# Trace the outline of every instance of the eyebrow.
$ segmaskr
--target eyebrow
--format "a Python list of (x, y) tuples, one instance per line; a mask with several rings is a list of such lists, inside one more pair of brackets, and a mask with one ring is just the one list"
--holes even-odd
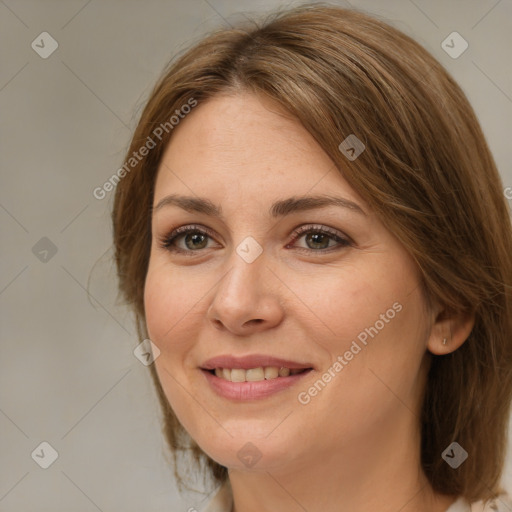
[[(269, 209), (269, 215), (273, 218), (282, 217), (293, 213), (332, 206), (335, 206), (349, 209), (361, 215), (367, 216), (366, 212), (356, 203), (347, 199), (339, 197), (327, 195), (315, 195), (317, 196), (296, 197), (292, 197), (274, 202)], [(167, 206), (175, 205), (191, 213), (199, 213), (225, 220), (222, 214), (222, 208), (217, 206), (208, 199), (199, 197), (187, 196), (172, 194), (162, 198), (153, 209), (154, 212), (158, 211)]]

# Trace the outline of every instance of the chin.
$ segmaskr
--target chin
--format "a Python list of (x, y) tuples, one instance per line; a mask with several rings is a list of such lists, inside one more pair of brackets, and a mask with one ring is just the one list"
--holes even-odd
[[(202, 442), (196, 442), (207, 455), (218, 463), (230, 469), (234, 469), (244, 471), (267, 471), (282, 465), (284, 461), (290, 458), (290, 453), (293, 453), (293, 444), (288, 437), (288, 443), (285, 443), (281, 436), (271, 439), (263, 436), (259, 438), (248, 435), (230, 437), (227, 433), (215, 443), (215, 438), (210, 437)], [(265, 435), (268, 436), (268, 430)], [(295, 449), (297, 445), (295, 442)]]

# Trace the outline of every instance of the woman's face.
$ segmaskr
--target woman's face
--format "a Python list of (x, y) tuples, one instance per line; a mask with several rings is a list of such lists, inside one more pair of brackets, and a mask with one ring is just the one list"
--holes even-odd
[[(232, 96), (218, 96), (196, 107), (175, 130), (160, 165), (155, 187), (151, 253), (145, 288), (145, 306), (149, 336), (161, 352), (155, 363), (163, 389), (179, 420), (201, 448), (219, 463), (230, 468), (261, 470), (310, 463), (340, 454), (353, 461), (373, 456), (387, 437), (412, 432), (424, 384), (426, 349), (433, 320), (426, 311), (416, 267), (404, 249), (342, 177), (333, 162), (298, 122), (282, 115), (273, 104), (249, 93)], [(323, 204), (309, 198), (339, 198), (338, 204)], [(290, 376), (279, 367), (296, 367)], [(208, 372), (213, 367), (227, 367), (227, 371)], [(234, 358), (207, 362), (222, 356)], [(171, 232), (179, 227), (176, 239)]]

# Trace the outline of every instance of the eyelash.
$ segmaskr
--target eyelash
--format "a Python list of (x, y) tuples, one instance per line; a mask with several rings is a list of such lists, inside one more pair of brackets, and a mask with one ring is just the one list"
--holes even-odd
[[(306, 225), (300, 227), (293, 232), (291, 244), (294, 243), (305, 234), (310, 233), (318, 233), (327, 235), (340, 244), (336, 247), (332, 247), (325, 249), (318, 249), (318, 250), (301, 247), (295, 248), (301, 252), (312, 253), (329, 253), (353, 245), (353, 242), (347, 237), (343, 237), (336, 231), (325, 226), (310, 225)], [(191, 250), (186, 250), (179, 248), (174, 245), (177, 239), (184, 235), (191, 233), (197, 233), (209, 236), (211, 238), (215, 238), (214, 232), (207, 228), (196, 225), (188, 225), (175, 229), (165, 236), (160, 239), (160, 246), (170, 252), (184, 254), (188, 256), (192, 256), (196, 253), (203, 251), (205, 249)], [(289, 247), (289, 243), (286, 247)]]

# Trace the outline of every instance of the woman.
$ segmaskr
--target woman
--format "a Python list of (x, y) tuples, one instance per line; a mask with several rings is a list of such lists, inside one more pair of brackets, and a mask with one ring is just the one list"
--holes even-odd
[(170, 66), (152, 92), (133, 137), (115, 199), (113, 224), (120, 289), (136, 313), (140, 336), (152, 340), (154, 363), (150, 366), (163, 411), (165, 436), (175, 458), (191, 456), (221, 486), (206, 510), (243, 512), (255, 510), (462, 512), (468, 510), (509, 510), (512, 505), (500, 482), (505, 455), (512, 386), (512, 236), (510, 219), (500, 178), (473, 111), (460, 88), (433, 57), (404, 34), (359, 12), (310, 4), (275, 16), (259, 28), (221, 30), (204, 39)]

